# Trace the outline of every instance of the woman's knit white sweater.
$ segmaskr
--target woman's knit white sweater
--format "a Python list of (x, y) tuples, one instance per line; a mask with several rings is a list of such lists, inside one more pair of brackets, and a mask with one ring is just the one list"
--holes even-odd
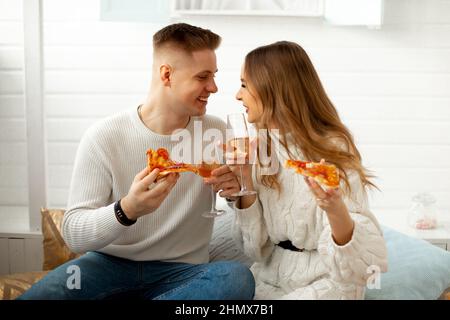
[[(62, 231), (64, 238), (70, 249), (76, 252), (83, 252), (95, 250), (116, 256), (139, 261), (161, 260), (191, 263), (208, 263), (208, 246), (212, 233), (213, 219), (202, 218), (201, 213), (210, 209), (211, 199), (209, 186), (204, 184), (201, 177), (191, 173), (183, 173), (168, 196), (157, 210), (138, 219), (137, 223), (129, 227), (120, 224), (114, 214), (114, 202), (127, 195), (135, 175), (147, 166), (146, 149), (166, 148), (170, 153), (175, 146), (180, 146), (178, 141), (172, 141), (170, 135), (160, 135), (153, 132), (141, 122), (136, 107), (98, 122), (87, 131), (81, 140), (77, 153), (72, 177), (67, 211), (64, 216)], [(191, 136), (191, 147), (192, 153), (202, 148), (194, 145), (194, 131), (198, 134), (210, 128), (218, 129), (224, 134), (226, 126), (222, 120), (213, 116), (192, 117), (186, 128)], [(205, 141), (203, 146), (211, 141)]]
[[(344, 199), (351, 216), (355, 223), (352, 239), (341, 247), (334, 242), (326, 213), (317, 206), (315, 198), (304, 181), (303, 177), (292, 170), (284, 168), (284, 163), (288, 156), (286, 151), (277, 149), (280, 161), (279, 180), (282, 186), (281, 194), (264, 186), (253, 179), (258, 193), (258, 198), (249, 208), (241, 210), (237, 209), (234, 230), (234, 238), (248, 256), (257, 262), (251, 268), (256, 280), (256, 299), (363, 299), (366, 283), (373, 271), (384, 272), (387, 268), (387, 251), (380, 227), (369, 209), (367, 197), (358, 175), (350, 172), (349, 177), (352, 193)], [(304, 249), (303, 253), (291, 251), (274, 245), (285, 240), (290, 240), (295, 247)], [(301, 152), (295, 151), (297, 159), (303, 159)]]

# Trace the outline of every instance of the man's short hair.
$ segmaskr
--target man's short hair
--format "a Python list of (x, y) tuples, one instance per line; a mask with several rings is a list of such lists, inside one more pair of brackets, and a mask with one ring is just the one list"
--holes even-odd
[(189, 53), (199, 50), (207, 49), (216, 50), (220, 44), (221, 40), (221, 37), (209, 30), (183, 23), (177, 23), (165, 27), (154, 34), (153, 39), (153, 47), (155, 51), (166, 46), (173, 46), (178, 49), (181, 49)]

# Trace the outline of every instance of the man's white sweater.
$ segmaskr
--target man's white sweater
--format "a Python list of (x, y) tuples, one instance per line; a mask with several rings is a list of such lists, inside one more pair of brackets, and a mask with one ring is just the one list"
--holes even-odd
[[(182, 173), (177, 183), (168, 196), (157, 210), (138, 219), (137, 223), (129, 227), (120, 224), (114, 214), (114, 203), (126, 195), (136, 174), (147, 166), (146, 151), (150, 148), (154, 149), (165, 148), (170, 152), (179, 148), (179, 141), (172, 141), (171, 135), (160, 135), (153, 132), (143, 124), (138, 115), (136, 107), (98, 122), (85, 133), (79, 145), (74, 166), (67, 209), (63, 222), (63, 236), (70, 249), (75, 252), (98, 251), (119, 257), (139, 261), (151, 261), (158, 260), (191, 263), (195, 264), (208, 262), (208, 245), (212, 234), (213, 220), (201, 216), (202, 212), (209, 211), (211, 203), (210, 187), (204, 184), (202, 178), (192, 173)], [(200, 122), (204, 133), (208, 129), (217, 128), (224, 136), (226, 126), (222, 119), (207, 115), (201, 117), (192, 117), (185, 130), (191, 134), (191, 152), (201, 150), (194, 144), (194, 130), (198, 137)], [(203, 148), (212, 141), (203, 141)]]

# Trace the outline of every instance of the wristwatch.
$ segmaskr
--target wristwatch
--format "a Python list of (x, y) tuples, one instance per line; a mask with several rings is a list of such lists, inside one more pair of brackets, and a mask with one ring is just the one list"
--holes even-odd
[(120, 202), (122, 200), (120, 200), (116, 202), (114, 206), (115, 215), (119, 223), (120, 223), (125, 226), (130, 226), (136, 223), (137, 220), (132, 220), (127, 217), (122, 208)]

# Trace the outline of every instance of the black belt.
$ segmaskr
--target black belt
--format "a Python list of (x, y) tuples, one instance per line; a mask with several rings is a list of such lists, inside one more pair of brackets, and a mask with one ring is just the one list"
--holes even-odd
[(284, 249), (299, 252), (303, 252), (304, 249), (300, 249), (294, 246), (290, 240), (285, 240), (287, 241), (282, 241), (277, 244), (279, 246)]

